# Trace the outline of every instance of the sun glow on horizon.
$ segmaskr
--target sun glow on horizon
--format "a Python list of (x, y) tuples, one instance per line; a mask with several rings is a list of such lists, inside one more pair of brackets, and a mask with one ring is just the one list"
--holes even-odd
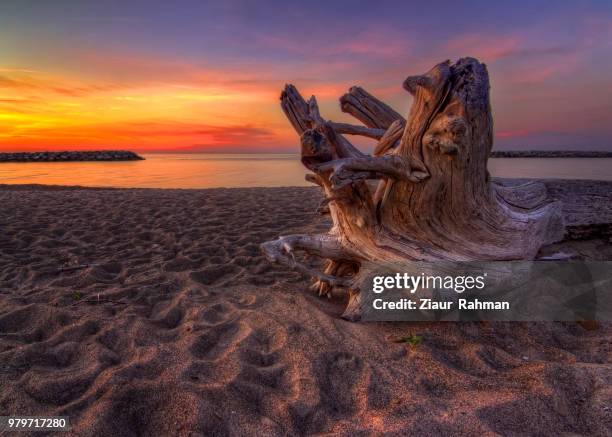
[[(400, 87), (406, 75), (422, 73), (444, 59), (473, 56), (487, 64), (491, 77), (491, 98), (495, 118), (496, 148), (569, 148), (610, 149), (612, 145), (612, 89), (610, 80), (612, 39), (611, 8), (594, 4), (589, 7), (560, 6), (554, 11), (527, 3), (520, 8), (502, 5), (445, 5), (436, 16), (441, 30), (432, 35), (427, 32), (428, 9), (416, 11), (400, 2), (391, 7), (374, 10), (367, 4), (350, 11), (342, 25), (336, 19), (347, 11), (327, 3), (323, 16), (312, 8), (278, 1), (252, 8), (244, 4), (186, 1), (181, 9), (165, 3), (113, 3), (113, 7), (67, 1), (33, 6), (8, 0), (0, 5), (0, 151), (66, 150), (127, 148), (136, 151), (295, 151), (299, 140), (279, 109), (278, 95), (286, 82), (294, 83), (305, 97), (316, 94), (323, 116), (334, 121), (357, 122), (339, 110), (338, 99), (352, 85), (361, 85), (405, 115), (412, 99)], [(475, 30), (469, 19), (458, 22), (455, 17), (479, 9), (488, 24)]]
[(12, 148), (23, 150), (57, 149), (69, 147), (74, 149), (109, 148), (131, 148), (138, 150), (175, 149), (194, 147), (201, 150), (227, 145), (251, 145), (264, 148), (278, 146), (290, 130), (279, 123), (272, 107), (277, 101), (277, 91), (271, 88), (256, 88), (236, 85), (178, 81), (174, 82), (144, 81), (140, 83), (106, 83), (49, 75), (39, 72), (2, 68), (0, 83), (0, 149)]

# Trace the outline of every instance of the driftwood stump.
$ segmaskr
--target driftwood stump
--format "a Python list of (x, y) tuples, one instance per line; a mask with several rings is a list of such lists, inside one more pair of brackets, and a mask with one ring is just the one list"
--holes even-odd
[[(559, 203), (548, 201), (545, 186), (538, 182), (509, 187), (491, 182), (487, 167), (493, 140), (493, 126), (489, 96), (489, 81), (486, 66), (472, 58), (464, 58), (452, 64), (448, 61), (439, 64), (423, 75), (407, 77), (402, 86), (415, 98), (407, 120), (391, 108), (359, 87), (353, 87), (340, 100), (342, 110), (356, 117), (365, 127), (323, 120), (314, 95), (306, 102), (293, 85), (287, 85), (281, 95), (281, 107), (301, 139), (301, 161), (313, 173), (307, 175), (307, 180), (322, 186), (326, 201), (321, 209), (330, 212), (334, 227), (325, 235), (290, 235), (262, 244), (262, 249), (269, 260), (287, 265), (317, 279), (313, 287), (321, 294), (329, 294), (334, 287), (348, 289), (350, 300), (343, 317), (354, 320), (360, 317), (360, 295), (357, 286), (361, 275), (383, 265), (406, 266), (415, 261), (533, 260), (542, 246), (563, 239), (564, 226)], [(372, 155), (361, 153), (342, 134), (362, 135), (379, 140)], [(295, 259), (298, 251), (327, 259), (324, 271), (319, 271)], [(379, 180), (375, 190), (367, 182), (368, 178)]]

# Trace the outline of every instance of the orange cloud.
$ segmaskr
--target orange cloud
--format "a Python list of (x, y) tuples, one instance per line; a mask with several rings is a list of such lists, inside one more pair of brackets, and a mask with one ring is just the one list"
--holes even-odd
[[(190, 147), (197, 143), (201, 147), (243, 144), (249, 143), (262, 148), (286, 146), (295, 142), (295, 137), (279, 109), (278, 96), (286, 78), (295, 75), (283, 69), (255, 62), (230, 68), (209, 68), (180, 60), (106, 53), (99, 51), (94, 54), (81, 52), (83, 68), (77, 72), (52, 73), (26, 68), (0, 68), (0, 149), (6, 150), (16, 148), (55, 149), (123, 146), (138, 149)], [(326, 110), (338, 110), (337, 98), (347, 90), (347, 84), (320, 80), (315, 72), (324, 67), (313, 63), (304, 72), (306, 76), (296, 81), (302, 91), (315, 93)]]
[(23, 148), (47, 148), (52, 149), (129, 146), (133, 148), (184, 147), (199, 144), (219, 145), (251, 142), (257, 145), (278, 144), (274, 127), (279, 126), (277, 110), (278, 85), (256, 86), (240, 73), (233, 83), (231, 73), (222, 76), (220, 72), (191, 68), (188, 75), (181, 73), (175, 76), (157, 77), (131, 78), (122, 82), (82, 77), (78, 79), (68, 76), (4, 68), (0, 77), (0, 149)]
[(77, 97), (93, 93), (100, 92), (111, 91), (120, 88), (116, 85), (110, 84), (95, 84), (81, 85), (75, 84), (75, 80), (70, 83), (54, 78), (43, 78), (37, 73), (17, 70), (0, 75), (0, 91), (6, 92), (12, 90), (19, 92), (34, 93), (56, 93), (58, 94)]
[(61, 129), (43, 127), (39, 128), (31, 127), (25, 136), (15, 134), (10, 140), (10, 144), (22, 149), (39, 150), (51, 143), (63, 146), (56, 148), (88, 149), (104, 147), (126, 147), (138, 150), (169, 150), (175, 148), (191, 148), (197, 145), (198, 149), (204, 149), (238, 145), (243, 146), (250, 146), (260, 148), (279, 147), (277, 132), (260, 126), (250, 125), (234, 125), (220, 126), (192, 123), (175, 123), (163, 121), (102, 124), (95, 124), (76, 126), (68, 126)]

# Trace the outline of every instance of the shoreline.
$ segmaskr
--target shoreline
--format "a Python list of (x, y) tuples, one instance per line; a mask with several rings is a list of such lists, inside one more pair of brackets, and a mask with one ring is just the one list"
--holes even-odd
[[(35, 183), (29, 184), (18, 183), (14, 184), (0, 183), (0, 189), (11, 187), (24, 188), (28, 187), (46, 189), (44, 188), (63, 189), (67, 189), (102, 190), (106, 189), (113, 190), (185, 190), (190, 191), (205, 190), (228, 189), (261, 189), (284, 188), (296, 188), (300, 189), (307, 188), (319, 188), (313, 184), (304, 186), (296, 185), (271, 186), (227, 187), (218, 187), (184, 188), (178, 187), (135, 187), (93, 186), (74, 185), (52, 184), (39, 184)], [(558, 183), (571, 184), (575, 182), (581, 184), (587, 183), (604, 184), (612, 184), (612, 181), (601, 179), (580, 179), (558, 178), (524, 178), (526, 177), (512, 178), (492, 177), (492, 180), (502, 184), (517, 184), (536, 181), (546, 184), (554, 184)]]
[(492, 158), (612, 158), (612, 151), (547, 151), (529, 150), (527, 151), (492, 151), (489, 157)]

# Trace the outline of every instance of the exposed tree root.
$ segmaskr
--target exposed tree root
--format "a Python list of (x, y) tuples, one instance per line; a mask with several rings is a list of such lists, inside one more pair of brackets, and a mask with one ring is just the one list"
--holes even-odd
[[(464, 58), (454, 63), (442, 62), (423, 75), (407, 77), (402, 86), (415, 98), (407, 119), (360, 87), (353, 87), (340, 100), (342, 110), (356, 117), (364, 126), (326, 121), (321, 115), (315, 97), (305, 101), (294, 86), (288, 84), (281, 95), (282, 109), (301, 139), (301, 161), (312, 172), (306, 179), (322, 187), (326, 200), (319, 209), (330, 214), (334, 225), (327, 235), (290, 235), (262, 245), (263, 252), (272, 262), (279, 262), (315, 278), (314, 289), (321, 295), (329, 295), (335, 286), (349, 291), (349, 303), (344, 316), (352, 320), (358, 319), (360, 314), (359, 285), (365, 274), (383, 266), (406, 266), (415, 261), (448, 261), (533, 259), (542, 246), (560, 240), (565, 230), (558, 203), (549, 202), (544, 185), (534, 183), (505, 187), (492, 183), (487, 170), (487, 162), (492, 146), (492, 119), (489, 101), (489, 82), (486, 67), (473, 58)], [(372, 156), (362, 153), (345, 138), (342, 134), (361, 135), (378, 140)], [(300, 251), (329, 260), (322, 272), (297, 260), (294, 254)], [(372, 191), (366, 182), (369, 178), (379, 180), (378, 187)]]

